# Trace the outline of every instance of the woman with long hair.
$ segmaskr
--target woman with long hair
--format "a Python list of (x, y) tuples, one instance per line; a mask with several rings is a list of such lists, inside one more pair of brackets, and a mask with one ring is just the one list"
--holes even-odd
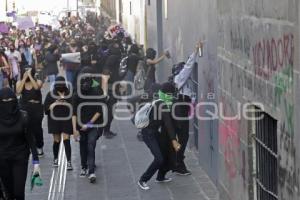
[(19, 81), (17, 82), (17, 86), (16, 90), (17, 94), (21, 95), (21, 99), (20, 102), (22, 109), (26, 111), (30, 117), (29, 118), (29, 126), (28, 131), (32, 133), (31, 134), (35, 136), (36, 144), (39, 156), (43, 156), (43, 145), (44, 147), (43, 132), (42, 125), (43, 115), (42, 96), (41, 89), (43, 85), (42, 81), (35, 78), (35, 72), (36, 74), (35, 68), (31, 68), (24, 73), (23, 78)]

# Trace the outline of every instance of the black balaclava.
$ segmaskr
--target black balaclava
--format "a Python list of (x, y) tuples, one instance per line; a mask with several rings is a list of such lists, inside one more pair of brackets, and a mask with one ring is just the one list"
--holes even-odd
[(148, 48), (146, 51), (146, 57), (147, 59), (151, 59), (151, 60), (155, 59), (156, 55), (156, 51), (152, 48)]
[(54, 85), (54, 94), (56, 94), (57, 96), (58, 92), (64, 93), (62, 92), (68, 92), (68, 87), (67, 87), (65, 78), (63, 76), (59, 76), (57, 77), (56, 77)]
[(121, 56), (121, 51), (120, 47), (117, 47), (115, 46), (119, 44), (114, 43), (109, 46), (109, 51), (110, 55)]
[(0, 90), (0, 123), (6, 125), (12, 125), (19, 119), (20, 115), (20, 110), (18, 105), (18, 101), (16, 96), (14, 92), (9, 88), (4, 88)]
[(85, 94), (86, 94), (92, 89), (93, 79), (91, 76), (93, 74), (93, 70), (92, 68), (87, 66), (88, 67), (84, 67), (80, 72), (81, 75), (85, 75), (87, 76), (83, 76), (83, 77), (80, 81), (80, 88), (82, 93)]

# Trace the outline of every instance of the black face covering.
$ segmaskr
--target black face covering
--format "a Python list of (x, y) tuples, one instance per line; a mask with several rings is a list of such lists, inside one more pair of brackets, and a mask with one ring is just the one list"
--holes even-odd
[(20, 116), (20, 112), (16, 95), (14, 93), (10, 88), (4, 88), (0, 90), (0, 123), (6, 125), (12, 125), (18, 120)]
[(81, 88), (82, 92), (86, 93), (87, 92), (91, 90), (92, 86), (92, 78), (85, 78), (81, 80)]
[(80, 74), (85, 74), (85, 76), (81, 79), (80, 84), (80, 86), (82, 93), (86, 94), (92, 89), (93, 79), (91, 76), (93, 73), (93, 71), (91, 67), (85, 67), (81, 70)]

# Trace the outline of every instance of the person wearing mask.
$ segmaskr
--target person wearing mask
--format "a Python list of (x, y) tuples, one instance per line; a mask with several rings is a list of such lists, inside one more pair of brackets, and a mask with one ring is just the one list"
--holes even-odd
[(19, 110), (17, 97), (14, 92), (9, 88), (3, 88), (0, 92), (0, 164), (0, 178), (5, 188), (8, 195), (8, 199), (21, 200), (25, 200), (25, 187), (27, 175), (28, 168), (28, 164), (30, 152), (32, 153), (32, 161), (34, 168), (33, 174), (40, 175), (39, 161), (38, 154), (36, 149), (34, 137), (31, 133), (27, 131), (28, 124), (27, 123), (27, 114)]
[(171, 115), (172, 106), (173, 100), (173, 96), (176, 90), (173, 84), (167, 82), (162, 84), (160, 89), (158, 93), (159, 99), (155, 101), (149, 117), (150, 121), (149, 125), (145, 128), (142, 129), (143, 140), (151, 152), (154, 157), (153, 161), (144, 173), (140, 178), (138, 182), (139, 187), (144, 190), (149, 190), (150, 188), (147, 183), (158, 170), (156, 182), (163, 183), (169, 182), (173, 179), (166, 177), (167, 172), (173, 168), (174, 155), (182, 146), (177, 142), (174, 127), (173, 121)]
[[(94, 87), (93, 70), (91, 67), (84, 67), (80, 73), (78, 83), (79, 81), (80, 85), (77, 89), (77, 93), (74, 94), (73, 99), (73, 129), (74, 133), (73, 134), (77, 141), (80, 134), (80, 141), (81, 170), (80, 177), (84, 177), (88, 175), (90, 182), (93, 183), (96, 181), (95, 168), (95, 150), (97, 141), (102, 134), (103, 130), (103, 115), (102, 106), (96, 104), (101, 104), (105, 105), (104, 97), (102, 91), (97, 84)], [(92, 105), (88, 105), (80, 107), (80, 106), (85, 104), (94, 104)], [(77, 111), (81, 108), (80, 112)]]
[[(127, 65), (128, 69), (126, 75), (124, 79), (124, 81), (131, 83), (135, 82), (134, 81), (134, 79), (137, 69), (138, 63), (140, 59), (139, 54), (139, 47), (135, 44), (134, 44), (130, 47), (129, 54), (127, 61)], [(133, 95), (132, 93), (132, 89), (130, 85), (126, 85), (125, 90), (126, 88), (127, 94), (128, 95)]]
[(22, 80), (18, 81), (16, 90), (17, 94), (21, 95), (20, 102), (21, 108), (27, 112), (29, 116), (28, 124), (29, 124), (28, 130), (35, 138), (38, 153), (39, 157), (44, 155), (43, 148), (44, 144), (43, 133), (42, 125), (43, 115), (42, 96), (41, 89), (43, 85), (42, 81), (35, 79), (35, 68), (30, 68), (24, 74)]
[(67, 170), (73, 170), (71, 159), (71, 150), (70, 137), (73, 132), (72, 125), (72, 98), (69, 90), (66, 84), (65, 78), (59, 75), (55, 80), (54, 86), (51, 90), (47, 95), (44, 103), (44, 107), (45, 113), (48, 117), (48, 132), (53, 135), (54, 142), (53, 143), (53, 152), (54, 158), (53, 163), (53, 167), (58, 167), (58, 157), (61, 138), (63, 138), (64, 148), (65, 146), (65, 152), (67, 160)]
[(58, 64), (59, 58), (58, 49), (56, 45), (53, 45), (49, 47), (45, 57), (45, 67), (46, 73), (51, 84), (55, 82), (56, 77), (59, 71), (58, 70)]
[(176, 158), (177, 158), (176, 165), (174, 172), (180, 175), (190, 175), (191, 173), (187, 168), (186, 164), (184, 162), (185, 156), (184, 156), (188, 141), (189, 137), (189, 122), (188, 117), (190, 109), (190, 106), (186, 105), (187, 103), (191, 103), (191, 98), (193, 94), (192, 88), (189, 82), (190, 77), (196, 62), (198, 55), (199, 48), (202, 48), (202, 43), (200, 42), (196, 44), (194, 52), (192, 54), (184, 65), (183, 69), (174, 77), (174, 82), (176, 85), (179, 94), (178, 94), (176, 103), (186, 103), (184, 105), (178, 105), (174, 108), (176, 117), (185, 118), (184, 120), (175, 120), (176, 128), (176, 133), (178, 140), (182, 147), (178, 152)]
[[(103, 69), (102, 78), (102, 82), (101, 86), (104, 94), (107, 98), (108, 114), (108, 120), (107, 124), (104, 128), (104, 136), (108, 139), (110, 139), (116, 136), (117, 134), (111, 131), (111, 124), (113, 120), (113, 107), (117, 101), (116, 96), (114, 95), (118, 94), (118, 87), (114, 86), (115, 83), (120, 80), (118, 73), (119, 68), (121, 59), (121, 51), (120, 47), (118, 43), (115, 42), (109, 46), (109, 55), (106, 61)], [(114, 89), (115, 91), (112, 90)]]
[[(64, 63), (64, 67), (66, 71), (66, 75), (67, 81), (73, 85), (75, 85), (76, 73), (78, 72), (80, 64), (74, 63)], [(75, 40), (73, 38), (70, 42), (70, 43), (66, 50), (66, 53), (73, 53), (80, 52), (80, 49), (77, 44)]]
[(154, 66), (158, 64), (161, 62), (167, 57), (167, 58), (171, 56), (169, 54), (168, 52), (164, 52), (159, 58), (156, 58), (156, 56), (157, 52), (152, 48), (148, 48), (146, 51), (146, 67), (147, 65), (146, 72), (146, 78), (147, 76), (145, 83), (144, 89), (146, 92), (150, 89), (152, 84), (155, 83), (156, 83), (156, 76), (155, 78), (156, 66)]
[(21, 56), (22, 55), (18, 52), (20, 51), (15, 50), (15, 46), (12, 42), (9, 46), (9, 50), (5, 52), (8, 58), (9, 63), (11, 67), (9, 78), (9, 84), (11, 88), (13, 88), (14, 92), (16, 89), (16, 83), (18, 79), (20, 72), (20, 62), (22, 61)]
[(8, 78), (10, 70), (10, 66), (8, 62), (8, 58), (5, 53), (5, 50), (4, 49), (0, 49), (0, 89), (4, 88), (2, 87), (7, 87), (8, 85)]

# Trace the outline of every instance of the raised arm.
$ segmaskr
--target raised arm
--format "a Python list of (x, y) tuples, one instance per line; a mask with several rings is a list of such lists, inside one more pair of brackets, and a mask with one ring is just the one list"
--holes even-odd
[(198, 52), (200, 47), (202, 47), (202, 43), (199, 42), (195, 47), (195, 49), (193, 53), (190, 56), (184, 67), (180, 72), (177, 76), (176, 74), (174, 81), (177, 86), (177, 88), (182, 88), (182, 87), (186, 82), (189, 77), (190, 77), (193, 70), (193, 67), (196, 62)]

